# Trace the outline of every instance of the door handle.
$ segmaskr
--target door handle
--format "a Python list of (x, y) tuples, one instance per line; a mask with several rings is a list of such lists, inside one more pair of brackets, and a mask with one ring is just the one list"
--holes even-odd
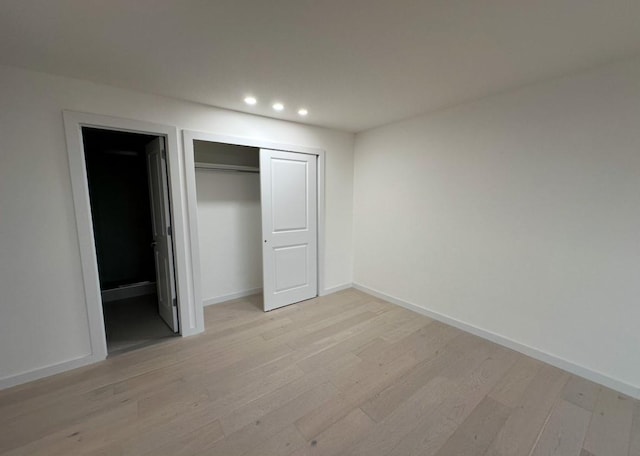
[(156, 241), (152, 241), (150, 244), (151, 247), (154, 248), (157, 246), (157, 242)]

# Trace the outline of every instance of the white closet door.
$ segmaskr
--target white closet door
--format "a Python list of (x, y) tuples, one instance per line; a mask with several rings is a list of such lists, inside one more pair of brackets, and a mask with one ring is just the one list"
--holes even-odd
[(315, 297), (317, 292), (317, 156), (306, 154), (260, 149), (261, 198), (263, 243), (263, 275), (264, 309), (266, 311)]
[(152, 220), (153, 239), (153, 245), (155, 261), (158, 304), (158, 310), (161, 317), (174, 332), (178, 332), (178, 324), (172, 238), (169, 202), (168, 198), (169, 192), (164, 142), (164, 138), (155, 138), (146, 147)]

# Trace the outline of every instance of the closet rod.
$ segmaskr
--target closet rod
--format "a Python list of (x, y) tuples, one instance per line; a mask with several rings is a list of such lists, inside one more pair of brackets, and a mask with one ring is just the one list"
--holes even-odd
[(195, 168), (198, 169), (210, 170), (223, 171), (246, 172), (247, 173), (259, 173), (259, 168), (255, 167), (238, 165), (230, 165), (207, 163), (203, 163), (195, 162)]

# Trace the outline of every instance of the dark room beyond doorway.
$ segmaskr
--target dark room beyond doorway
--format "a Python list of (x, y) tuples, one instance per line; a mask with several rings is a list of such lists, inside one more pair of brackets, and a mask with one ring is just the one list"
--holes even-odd
[[(82, 130), (88, 180), (91, 209), (108, 351), (110, 355), (152, 343), (174, 335), (174, 331), (170, 326), (172, 322), (161, 318), (158, 299), (158, 291), (164, 281), (173, 281), (173, 263), (170, 274), (163, 274), (168, 269), (158, 262), (158, 241), (154, 227), (153, 192), (150, 182), (150, 174), (155, 168), (150, 165), (149, 145), (156, 141), (162, 144), (163, 138), (141, 134), (84, 127)], [(169, 208), (168, 200), (161, 202), (163, 208)], [(158, 282), (158, 273), (163, 277)], [(170, 288), (176, 290), (173, 282)]]

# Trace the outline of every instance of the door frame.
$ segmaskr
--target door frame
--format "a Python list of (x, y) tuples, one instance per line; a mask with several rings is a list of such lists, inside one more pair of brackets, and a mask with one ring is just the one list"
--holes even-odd
[(179, 333), (183, 336), (195, 334), (204, 330), (201, 302), (198, 307), (194, 300), (194, 285), (191, 266), (189, 230), (185, 201), (185, 182), (182, 172), (184, 162), (180, 153), (177, 127), (109, 116), (65, 110), (63, 116), (68, 155), (83, 280), (91, 350), (89, 363), (107, 358), (107, 349), (105, 327), (99, 279), (84, 149), (82, 134), (82, 127), (146, 134), (164, 137), (166, 150), (169, 179), (169, 196), (171, 208), (171, 222), (173, 229), (174, 258), (176, 273), (176, 289), (178, 301)]
[(195, 178), (194, 146), (193, 141), (197, 140), (252, 147), (313, 155), (317, 156), (317, 245), (318, 249), (317, 256), (318, 265), (317, 269), (318, 295), (322, 296), (327, 294), (325, 287), (325, 151), (318, 148), (282, 143), (276, 143), (256, 138), (232, 136), (189, 130), (183, 130), (183, 145), (185, 164), (187, 203), (191, 243), (191, 256), (193, 260), (193, 277), (195, 297), (195, 302), (202, 308), (200, 263), (199, 240), (197, 222), (197, 198)]

